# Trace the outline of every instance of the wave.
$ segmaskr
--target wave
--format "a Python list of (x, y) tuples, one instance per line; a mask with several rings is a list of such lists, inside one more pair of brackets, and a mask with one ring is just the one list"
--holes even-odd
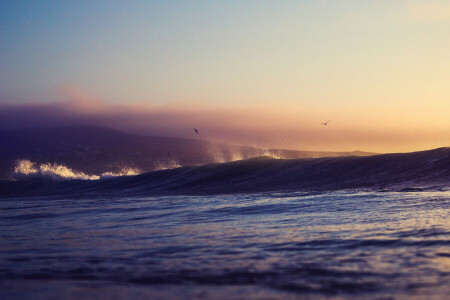
[(55, 180), (96, 180), (122, 176), (131, 176), (138, 175), (141, 173), (138, 169), (128, 168), (123, 168), (118, 172), (105, 172), (99, 175), (90, 175), (79, 171), (75, 171), (67, 166), (54, 163), (36, 163), (29, 160), (18, 160), (14, 170), (13, 177), (18, 180), (25, 180), (35, 178), (47, 178)]
[(182, 167), (182, 165), (176, 160), (171, 160), (171, 161), (163, 163), (164, 162), (157, 162), (155, 165), (155, 170), (162, 170), (173, 169)]
[(37, 164), (54, 164), (63, 165), (88, 175), (99, 175), (109, 171), (120, 172), (122, 167), (139, 169), (141, 173), (164, 169), (179, 168), (177, 167), (217, 163), (222, 163), (253, 158), (266, 155), (271, 157), (288, 159), (348, 156), (357, 156), (374, 155), (371, 153), (358, 151), (350, 152), (335, 152), (305, 151), (274, 149), (266, 149), (249, 146), (241, 146), (195, 139), (141, 136), (129, 134), (111, 129), (92, 126), (69, 126), (67, 127), (43, 128), (0, 131), (0, 140), (8, 142), (2, 144), (0, 148), (0, 180), (11, 180), (17, 160), (29, 160)]
[[(355, 189), (395, 189), (407, 191), (419, 191), (423, 188), (448, 188), (450, 184), (450, 148), (440, 148), (433, 150), (409, 153), (387, 154), (362, 157), (342, 157), (299, 159), (275, 159), (263, 157), (226, 163), (177, 168), (146, 173), (134, 176), (120, 177), (102, 180), (80, 180), (75, 183), (70, 181), (51, 183), (40, 181), (8, 182), (4, 181), (0, 183), (4, 195), (52, 195), (75, 194), (81, 191), (90, 195), (109, 193), (113, 194), (120, 193), (131, 195), (192, 194), (214, 194), (260, 192), (324, 190)], [(83, 175), (56, 168), (58, 174), (65, 174), (66, 178), (83, 179)], [(47, 169), (39, 167), (39, 172), (47, 174)]]

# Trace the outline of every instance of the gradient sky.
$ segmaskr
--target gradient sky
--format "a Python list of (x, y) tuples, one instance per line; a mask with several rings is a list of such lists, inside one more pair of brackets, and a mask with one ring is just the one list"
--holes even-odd
[[(0, 126), (8, 128), (26, 124), (33, 126), (47, 125), (43, 120), (49, 117), (114, 127), (142, 133), (190, 137), (183, 128), (202, 127), (203, 138), (260, 146), (313, 150), (412, 151), (450, 145), (450, 1), (389, 0), (269, 1), (79, 1), (0, 1), (0, 113), (3, 117)], [(329, 119), (333, 121), (325, 128), (319, 123)], [(25, 112), (37, 118), (25, 117)]]

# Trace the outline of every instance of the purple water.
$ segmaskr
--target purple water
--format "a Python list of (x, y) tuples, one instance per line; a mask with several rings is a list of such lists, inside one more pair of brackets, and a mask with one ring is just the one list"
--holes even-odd
[(370, 192), (342, 191), (326, 193), (282, 193), (246, 194), (219, 196), (194, 196), (79, 198), (63, 199), (56, 197), (7, 198), (0, 200), (0, 299), (7, 299), (282, 299), (302, 299), (391, 298), (444, 299), (450, 292), (450, 192)]

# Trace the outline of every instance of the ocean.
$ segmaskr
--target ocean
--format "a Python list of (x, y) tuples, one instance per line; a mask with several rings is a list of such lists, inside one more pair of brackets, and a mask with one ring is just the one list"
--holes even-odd
[(0, 199), (0, 299), (349, 299), (445, 299), (450, 293), (450, 190), (405, 191), (352, 189), (333, 191), (236, 193), (227, 195), (145, 195), (127, 196), (127, 192), (103, 194), (98, 191), (66, 195), (59, 188), (60, 194), (25, 196), (6, 196)]

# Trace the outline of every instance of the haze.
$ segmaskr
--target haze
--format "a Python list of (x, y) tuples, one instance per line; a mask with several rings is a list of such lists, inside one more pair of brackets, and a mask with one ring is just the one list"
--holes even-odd
[[(450, 54), (450, 3), (446, 1), (348, 1), (170, 1), (1, 1), (0, 6), (0, 129), (81, 124), (99, 125), (142, 134), (183, 137), (193, 137), (193, 127), (201, 129), (198, 138), (256, 146), (310, 150), (348, 151), (357, 150), (384, 152), (421, 150), (450, 145)], [(331, 119), (327, 127), (319, 124)]]

